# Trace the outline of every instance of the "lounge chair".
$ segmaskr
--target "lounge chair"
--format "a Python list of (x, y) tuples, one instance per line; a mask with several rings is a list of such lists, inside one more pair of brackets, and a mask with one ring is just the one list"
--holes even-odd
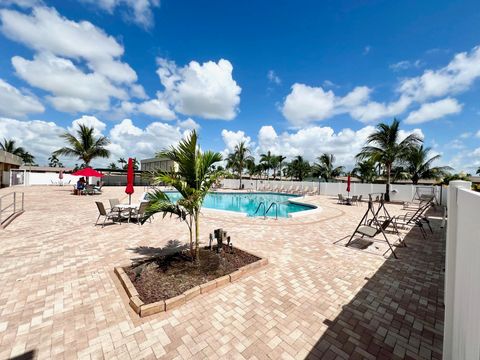
[(102, 202), (97, 202), (94, 203), (96, 203), (99, 213), (95, 225), (99, 225), (98, 224), (100, 217), (104, 216), (104, 220), (102, 224), (102, 229), (105, 225), (106, 221), (110, 219), (115, 223), (116, 221), (115, 222), (116, 218), (118, 221), (119, 217), (119, 212), (110, 210), (111, 211), (107, 212)]
[(343, 204), (345, 203), (345, 199), (344, 199), (342, 194), (338, 194), (338, 199), (337, 203), (339, 204)]
[(351, 200), (351, 204), (358, 205), (358, 197), (359, 196), (355, 195), (353, 196), (352, 196)]
[(357, 203), (358, 204), (362, 204), (362, 196), (361, 194), (358, 198)]
[(418, 226), (421, 232), (423, 237), (426, 238), (426, 232), (422, 224), (427, 224), (432, 234), (433, 230), (430, 224), (430, 222), (426, 214), (427, 210), (431, 207), (431, 203), (429, 202), (414, 212), (407, 212), (406, 214), (402, 215), (395, 216), (393, 219), (394, 223), (397, 227), (407, 228), (411, 228), (415, 226)]

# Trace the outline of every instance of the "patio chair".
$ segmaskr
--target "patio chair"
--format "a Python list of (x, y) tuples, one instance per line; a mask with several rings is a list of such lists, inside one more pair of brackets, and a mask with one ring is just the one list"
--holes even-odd
[[(136, 220), (138, 225), (141, 225), (141, 222), (145, 216), (145, 213), (149, 203), (148, 201), (144, 201), (142, 202), (141, 202), (138, 208), (134, 209), (133, 214), (132, 212), (131, 218)], [(148, 219), (150, 223), (151, 221), (151, 217)]]
[(353, 195), (351, 199), (351, 204), (358, 205), (358, 197), (357, 195)]
[(102, 224), (102, 229), (105, 225), (106, 221), (110, 219), (115, 223), (115, 219), (119, 219), (119, 212), (117, 211), (111, 211), (107, 212), (102, 202), (100, 202), (96, 201), (97, 209), (98, 207), (99, 214), (96, 221), (95, 226), (99, 224), (98, 223), (100, 219), (100, 217), (104, 216), (104, 220)]
[(346, 200), (344, 199), (342, 194), (338, 194), (338, 199), (337, 203), (340, 204), (344, 204)]
[(406, 214), (402, 215), (395, 216), (393, 219), (395, 225), (404, 228), (411, 228), (415, 226), (419, 227), (423, 237), (425, 240), (427, 234), (424, 228), (423, 224), (427, 224), (430, 231), (433, 235), (433, 230), (430, 224), (430, 222), (426, 214), (432, 203), (428, 203), (414, 212), (407, 212)]
[(362, 195), (361, 195), (358, 197), (357, 204), (360, 204), (361, 206), (362, 202)]

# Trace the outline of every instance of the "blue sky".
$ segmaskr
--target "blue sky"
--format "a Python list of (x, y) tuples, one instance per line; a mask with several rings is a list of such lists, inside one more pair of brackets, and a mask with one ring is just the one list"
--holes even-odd
[[(311, 160), (323, 152), (333, 152), (341, 165), (354, 166), (354, 156), (378, 122), (399, 118), (406, 133), (413, 131), (423, 135), (433, 154), (442, 153), (442, 163), (471, 172), (480, 165), (480, 47), (480, 3), (476, 1), (272, 1), (212, 1), (148, 0), (141, 8), (134, 0), (96, 0), (70, 1), (0, 0), (0, 126), (0, 137), (14, 138), (42, 163), (61, 143), (57, 135), (82, 123), (94, 125), (98, 132), (111, 137), (113, 158), (133, 156), (144, 158), (174, 143), (192, 128), (199, 128), (203, 147), (228, 153), (238, 141), (246, 139), (255, 155), (269, 150), (289, 156), (302, 155)], [(64, 159), (65, 163), (72, 164), (74, 160)]]

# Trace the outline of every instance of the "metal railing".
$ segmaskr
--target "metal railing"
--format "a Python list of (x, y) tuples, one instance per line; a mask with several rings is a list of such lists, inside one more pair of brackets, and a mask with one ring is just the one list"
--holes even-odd
[(4, 195), (0, 197), (0, 225), (9, 218), (17, 213), (24, 211), (24, 192), (11, 192), (11, 193)]
[(254, 214), (254, 216), (257, 215), (258, 211), (259, 211), (261, 206), (263, 205), (263, 211), (264, 209), (263, 215), (265, 218), (266, 214), (266, 209), (265, 202), (261, 201), (258, 206)]
[(268, 208), (265, 213), (265, 218), (266, 216), (272, 208), (273, 206), (275, 209), (275, 218), (277, 221), (278, 217), (278, 204), (276, 202), (272, 202)]

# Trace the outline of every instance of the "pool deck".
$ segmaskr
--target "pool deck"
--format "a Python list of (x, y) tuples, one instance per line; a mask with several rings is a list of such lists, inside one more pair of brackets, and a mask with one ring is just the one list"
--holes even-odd
[[(376, 243), (365, 250), (344, 247), (345, 238), (352, 233), (367, 207), (338, 205), (333, 197), (319, 196), (307, 197), (304, 201), (321, 207), (322, 211), (296, 218), (278, 220), (242, 217), (206, 210), (202, 216), (201, 235), (206, 241), (209, 232), (220, 227), (229, 232), (235, 245), (268, 258), (268, 266), (214, 292), (203, 295), (175, 310), (141, 319), (130, 309), (112, 268), (156, 252), (163, 247), (188, 241), (187, 227), (176, 220), (157, 216), (153, 222), (140, 226), (132, 224), (93, 226), (98, 214), (94, 201), (102, 200), (107, 205), (109, 198), (118, 197), (126, 201), (123, 188), (107, 187), (100, 196), (72, 196), (69, 188), (53, 187), (1, 188), (0, 196), (13, 190), (25, 192), (26, 211), (4, 230), (0, 230), (0, 359), (23, 355), (42, 359), (277, 359), (441, 359), (444, 309), (443, 300), (445, 237), (438, 218), (431, 219), (435, 233), (424, 240), (417, 229), (405, 235), (408, 248), (397, 247), (398, 260), (382, 255), (386, 248), (385, 243)], [(400, 205), (387, 205), (392, 215), (404, 213)], [(135, 199), (143, 192), (143, 188), (136, 188)]]

